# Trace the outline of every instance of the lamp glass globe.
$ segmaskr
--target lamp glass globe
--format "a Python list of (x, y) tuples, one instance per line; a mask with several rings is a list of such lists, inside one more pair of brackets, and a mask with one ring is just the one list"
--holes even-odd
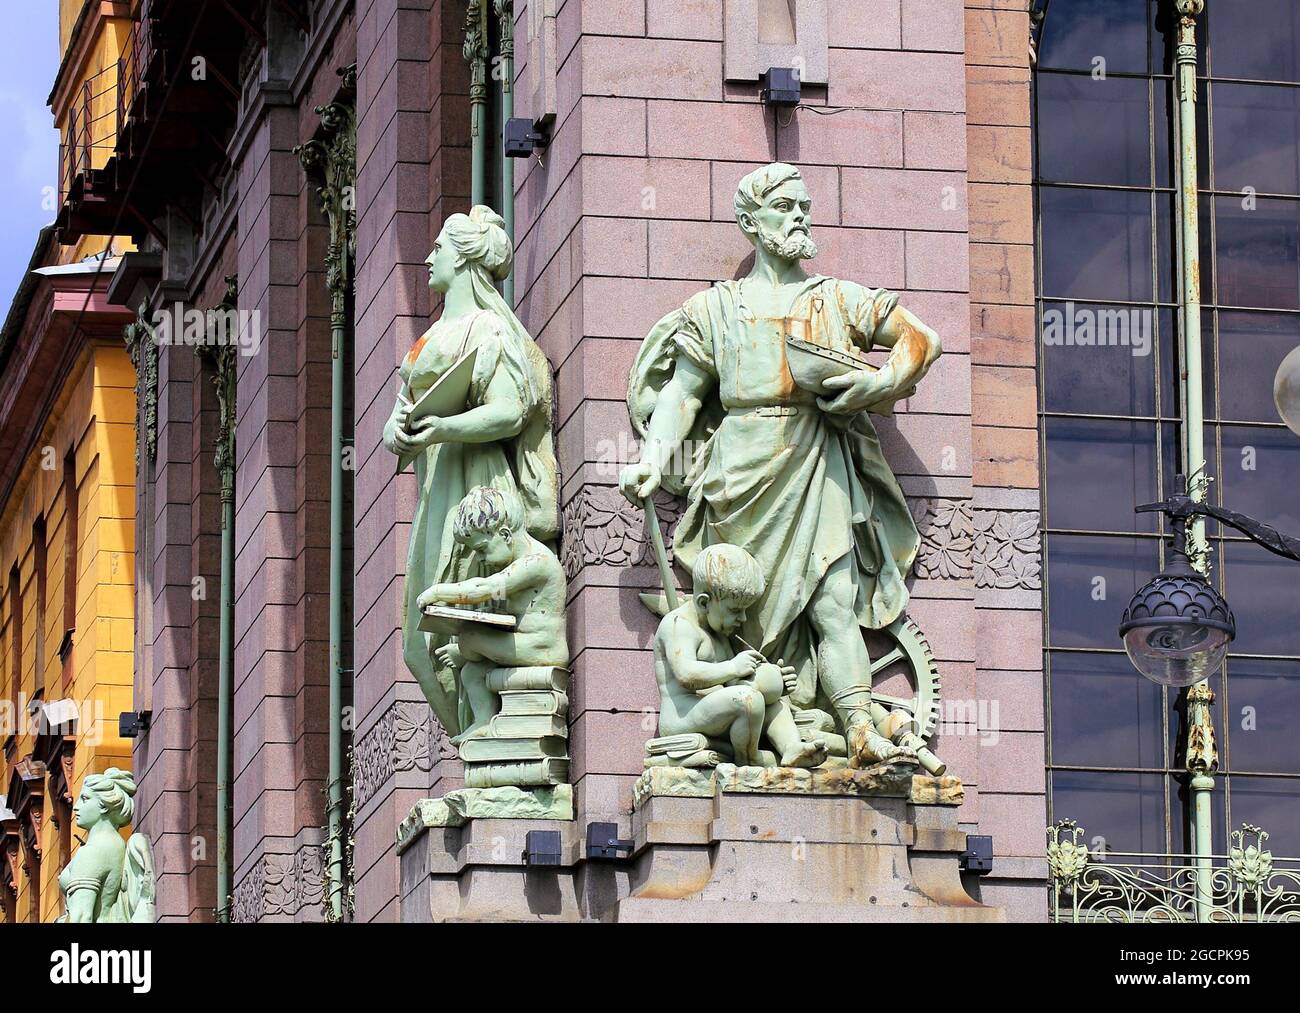
[(1210, 626), (1182, 623), (1161, 624), (1157, 619), (1153, 624), (1134, 627), (1124, 635), (1125, 648), (1131, 662), (1141, 675), (1158, 684), (1171, 687), (1188, 687), (1211, 676), (1219, 669), (1227, 653), (1231, 639), (1226, 632)]
[(1280, 365), (1275, 378), (1274, 393), (1275, 404), (1280, 417), (1293, 432), (1300, 436), (1300, 346), (1288, 354)]

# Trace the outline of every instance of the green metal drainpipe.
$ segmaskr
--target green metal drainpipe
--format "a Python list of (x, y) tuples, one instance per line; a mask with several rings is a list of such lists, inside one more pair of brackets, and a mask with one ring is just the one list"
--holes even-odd
[(233, 739), (232, 728), (234, 619), (235, 517), (235, 435), (236, 367), (233, 346), (225, 346), (216, 351), (216, 385), (220, 414), (215, 460), (220, 478), (222, 508), (219, 631), (216, 794), (217, 798), (217, 899), (216, 921), (230, 922), (233, 880), (232, 847), (232, 801)]
[(221, 587), (218, 704), (218, 753), (217, 798), (218, 812), (217, 839), (218, 862), (217, 866), (218, 922), (230, 922), (230, 903), (232, 895), (232, 814), (231, 799), (232, 765), (233, 627), (234, 524), (233, 467), (226, 467), (222, 473)]
[(350, 907), (350, 887), (344, 737), (344, 682), (351, 673), (345, 666), (345, 537), (346, 453), (352, 441), (346, 401), (347, 353), (350, 328), (349, 297), (353, 288), (355, 258), (356, 92), (356, 64), (340, 68), (341, 87), (334, 101), (317, 109), (322, 125), (310, 141), (295, 149), (309, 180), (313, 185), (330, 229), (325, 265), (326, 285), (331, 295), (330, 509), (329, 532), (329, 697), (326, 865), (327, 920), (343, 922)]
[[(1204, 425), (1200, 287), (1201, 281), (1198, 200), (1197, 73), (1196, 18), (1204, 12), (1206, 0), (1177, 0), (1179, 23), (1176, 55), (1180, 153), (1179, 206), (1182, 251), (1181, 307), (1182, 327), (1183, 462), (1191, 498), (1204, 501), (1208, 484), (1205, 471)], [(1207, 680), (1188, 689), (1187, 699), (1189, 730), (1185, 761), (1193, 800), (1195, 831), (1194, 848), (1197, 861), (1197, 921), (1207, 921), (1211, 911), (1212, 843), (1212, 802), (1217, 762), (1211, 707), (1215, 696)], [(1194, 568), (1208, 577), (1209, 559), (1203, 518), (1197, 517), (1188, 526), (1189, 554)]]
[[(501, 164), (501, 215), (505, 223), (505, 230), (513, 246), (515, 229), (514, 212), (514, 160), (504, 155), (504, 124), (514, 115), (513, 92), (514, 59), (513, 21), (514, 17), (513, 0), (495, 0), (500, 28), (499, 33), (501, 69), (501, 143), (502, 147)], [(513, 272), (503, 281), (502, 290), (503, 297), (508, 306), (514, 309), (514, 281)]]
[(484, 204), (486, 195), (486, 121), (488, 42), (486, 0), (471, 0), (466, 16), (464, 55), (470, 66), (471, 140), (471, 201), (473, 205)]
[(329, 675), (329, 752), (328, 815), (330, 912), (335, 921), (342, 921), (344, 908), (343, 773), (343, 613), (344, 443), (344, 383), (346, 315), (338, 310), (338, 297), (332, 320), (331, 473), (329, 551), (330, 566), (329, 631), (330, 668)]

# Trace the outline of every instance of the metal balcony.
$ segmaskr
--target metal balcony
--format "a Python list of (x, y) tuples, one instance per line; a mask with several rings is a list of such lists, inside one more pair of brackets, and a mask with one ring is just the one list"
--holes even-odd
[(1071, 923), (1192, 923), (1196, 922), (1271, 923), (1300, 922), (1300, 859), (1275, 857), (1265, 846), (1270, 834), (1260, 828), (1245, 824), (1231, 835), (1232, 844), (1227, 855), (1211, 856), (1209, 867), (1201, 868), (1195, 855), (1132, 853), (1093, 851), (1083, 842), (1084, 830), (1071, 820), (1062, 820), (1046, 831), (1051, 921)]

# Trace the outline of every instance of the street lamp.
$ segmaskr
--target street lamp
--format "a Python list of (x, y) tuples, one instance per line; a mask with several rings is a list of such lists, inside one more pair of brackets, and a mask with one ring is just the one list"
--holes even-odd
[(1280, 366), (1275, 377), (1274, 390), (1275, 404), (1280, 417), (1294, 433), (1300, 436), (1300, 347), (1296, 347), (1286, 356)]
[[(1210, 516), (1239, 531), (1272, 553), (1300, 562), (1300, 539), (1291, 538), (1252, 518), (1193, 499), (1182, 492), (1162, 502), (1137, 507), (1137, 512), (1162, 512), (1170, 519), (1174, 534), (1172, 557), (1164, 571), (1137, 591), (1125, 611), (1119, 629), (1128, 657), (1141, 675), (1160, 685), (1186, 688), (1209, 677), (1220, 666), (1236, 633), (1235, 620), (1226, 600), (1191, 566), (1187, 553), (1187, 523), (1194, 516)], [(1181, 474), (1176, 480), (1175, 488), (1186, 488)]]

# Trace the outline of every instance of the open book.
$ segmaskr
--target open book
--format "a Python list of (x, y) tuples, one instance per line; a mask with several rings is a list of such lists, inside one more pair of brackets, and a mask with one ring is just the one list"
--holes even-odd
[(515, 616), (509, 614), (477, 611), (464, 607), (445, 605), (427, 605), (417, 626), (421, 631), (446, 635), (456, 635), (464, 623), (474, 623), (509, 631), (516, 628), (518, 621)]
[[(448, 417), (462, 413), (465, 408), (477, 354), (477, 347), (473, 347), (443, 373), (433, 385), (412, 404), (408, 425), (430, 416)], [(399, 457), (398, 472), (403, 471), (414, 462), (423, 451), (416, 451)], [(398, 397), (405, 403), (411, 403), (405, 387)]]

